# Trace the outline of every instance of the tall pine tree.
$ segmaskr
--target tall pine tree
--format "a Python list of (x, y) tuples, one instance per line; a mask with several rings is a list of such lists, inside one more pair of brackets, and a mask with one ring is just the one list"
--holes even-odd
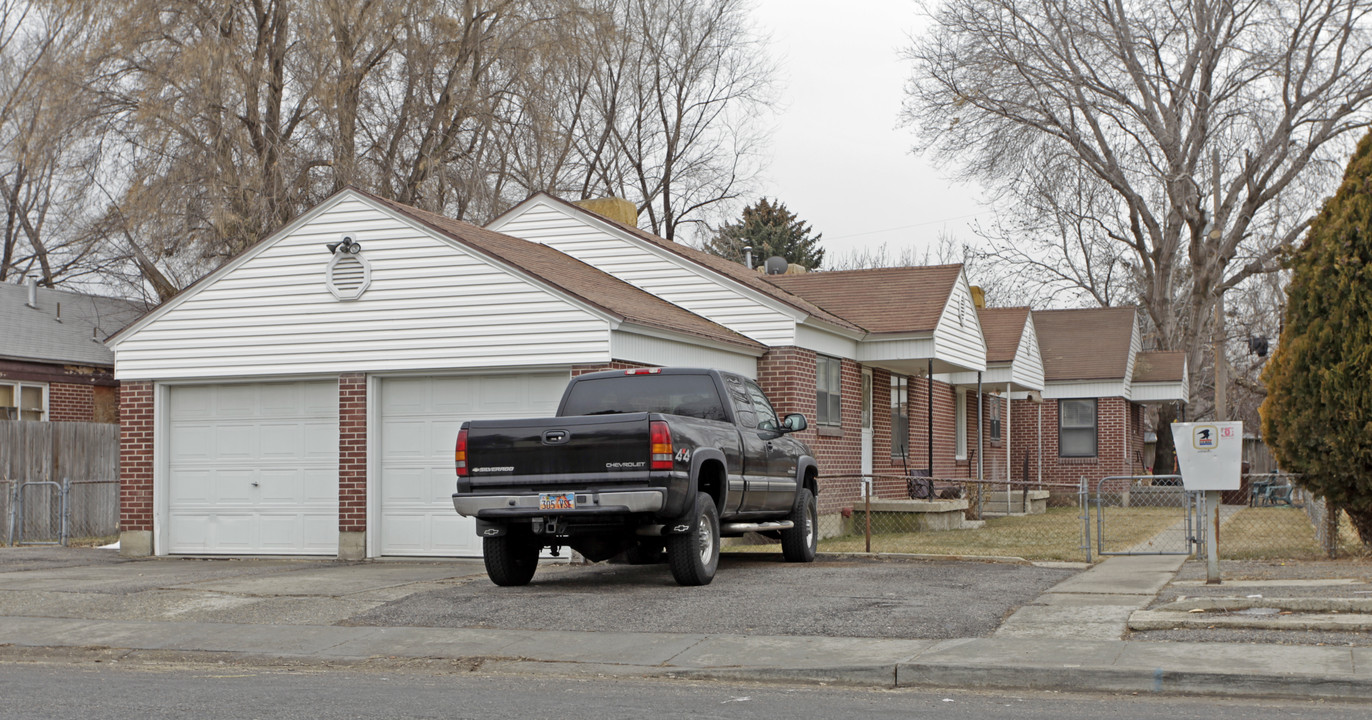
[(814, 269), (820, 267), (825, 251), (818, 245), (823, 234), (814, 234), (809, 224), (802, 221), (782, 203), (762, 198), (756, 203), (743, 209), (741, 220), (726, 225), (712, 238), (705, 243), (704, 251), (738, 262), (744, 261), (744, 246), (751, 246), (755, 265), (772, 256), (781, 256), (791, 263)]
[(1303, 474), (1300, 484), (1347, 512), (1363, 543), (1372, 547), (1372, 136), (1361, 139), (1339, 189), (1313, 221), (1304, 242), (1288, 264), (1294, 274), (1287, 289), (1288, 303), (1278, 347), (1262, 376), (1269, 393), (1260, 410), (1265, 441), (1285, 469)]

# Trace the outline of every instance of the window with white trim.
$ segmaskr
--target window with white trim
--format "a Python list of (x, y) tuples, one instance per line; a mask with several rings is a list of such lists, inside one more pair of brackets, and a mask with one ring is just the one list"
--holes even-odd
[(955, 459), (960, 460), (968, 460), (968, 413), (967, 402), (968, 394), (966, 389), (958, 389), (956, 393), (955, 412)]
[(991, 442), (995, 443), (999, 443), (1002, 438), (1001, 409), (1001, 398), (993, 395), (990, 399), (990, 419), (989, 437)]
[(0, 382), (0, 419), (9, 420), (43, 421), (47, 420), (47, 385), (42, 383), (10, 382)]
[(1094, 397), (1087, 399), (1059, 399), (1059, 456), (1066, 458), (1093, 458), (1097, 456), (1097, 401)]
[(816, 356), (816, 421), (819, 425), (834, 426), (841, 426), (841, 363), (839, 359), (826, 356)]
[(891, 455), (892, 459), (908, 457), (910, 411), (909, 406), (909, 379), (904, 376), (892, 375), (890, 383), (891, 388)]

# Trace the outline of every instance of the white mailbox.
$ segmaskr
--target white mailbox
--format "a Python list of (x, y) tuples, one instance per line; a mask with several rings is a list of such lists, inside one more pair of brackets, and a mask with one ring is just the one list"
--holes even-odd
[(1243, 438), (1242, 421), (1216, 422), (1172, 423), (1173, 438), (1185, 489), (1189, 491), (1240, 490)]

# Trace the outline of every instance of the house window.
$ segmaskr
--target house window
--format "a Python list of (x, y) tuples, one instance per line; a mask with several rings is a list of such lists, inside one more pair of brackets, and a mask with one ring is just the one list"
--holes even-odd
[(907, 457), (909, 437), (909, 381), (907, 377), (892, 375), (891, 380), (891, 455), (893, 459)]
[(1097, 399), (1064, 399), (1059, 401), (1059, 457), (1097, 457)]
[(990, 404), (990, 427), (989, 431), (990, 441), (994, 443), (999, 443), (1002, 437), (1001, 422), (1001, 398), (992, 396)]
[(0, 383), (0, 419), (12, 420), (43, 421), (47, 420), (47, 408), (46, 385), (37, 383)]
[(816, 388), (817, 392), (816, 409), (817, 423), (821, 425), (837, 426), (841, 425), (841, 363), (840, 359), (817, 355), (817, 365)]
[(968, 460), (968, 423), (967, 393), (966, 389), (958, 389), (956, 394), (955, 409), (955, 459), (960, 460)]

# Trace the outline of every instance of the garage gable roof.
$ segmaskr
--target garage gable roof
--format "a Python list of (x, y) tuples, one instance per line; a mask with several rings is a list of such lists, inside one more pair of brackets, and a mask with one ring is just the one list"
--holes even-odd
[(497, 227), (503, 218), (519, 212), (531, 202), (544, 201), (561, 208), (568, 213), (608, 228), (634, 240), (668, 252), (681, 260), (699, 267), (775, 302), (829, 324), (851, 331), (861, 331), (853, 323), (806, 299), (768, 282), (763, 274), (721, 257), (660, 237), (636, 227), (600, 215), (567, 201), (543, 192), (531, 196), (488, 224)]
[(762, 344), (633, 286), (555, 249), (389, 200), (358, 190), (353, 191), (430, 228), (468, 248), (512, 266), (586, 304), (627, 322), (677, 332), (760, 351), (766, 349)]

